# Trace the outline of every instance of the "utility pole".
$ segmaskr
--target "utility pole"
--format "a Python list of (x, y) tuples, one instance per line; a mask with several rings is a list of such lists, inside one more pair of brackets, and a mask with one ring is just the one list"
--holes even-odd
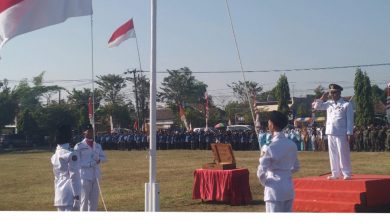
[(61, 89), (59, 89), (59, 95), (58, 100), (58, 104), (60, 104), (61, 98)]

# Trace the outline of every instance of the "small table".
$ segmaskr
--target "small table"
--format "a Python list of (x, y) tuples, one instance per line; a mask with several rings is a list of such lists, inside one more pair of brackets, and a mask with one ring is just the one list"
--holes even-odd
[(213, 201), (221, 201), (235, 205), (247, 204), (252, 201), (252, 197), (249, 184), (249, 173), (248, 169), (217, 170), (205, 169), (196, 169), (194, 172), (194, 181), (193, 188), (192, 199), (199, 199)]

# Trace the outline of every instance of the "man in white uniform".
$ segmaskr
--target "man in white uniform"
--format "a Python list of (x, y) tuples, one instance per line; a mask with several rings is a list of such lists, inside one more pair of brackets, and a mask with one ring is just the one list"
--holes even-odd
[(292, 178), (292, 173), (298, 171), (300, 167), (297, 155), (297, 147), (295, 143), (286, 137), (282, 130), (288, 124), (288, 117), (277, 111), (271, 111), (268, 123), (269, 130), (272, 134), (272, 139), (270, 144), (262, 147), (260, 159), (259, 158), (260, 165), (258, 166), (257, 175), (261, 184), (265, 187), (264, 192), (264, 200), (266, 204), (266, 212), (291, 212), (294, 196), (294, 192)]
[(93, 126), (89, 124), (85, 126), (84, 133), (85, 138), (80, 142), (76, 144), (74, 148), (78, 155), (80, 159), (81, 191), (80, 211), (97, 211), (98, 204), (99, 198), (99, 180), (101, 176), (99, 164), (106, 161), (106, 157), (100, 144), (94, 142), (93, 137)]
[(58, 127), (56, 133), (56, 137), (57, 147), (55, 153), (51, 158), (51, 162), (53, 166), (55, 195), (54, 198), (54, 206), (56, 206), (58, 211), (70, 211), (79, 209), (80, 185), (79, 163), (79, 158), (73, 151), (70, 147), (69, 143), (71, 139), (71, 127), (68, 125), (62, 125)]
[(340, 178), (342, 173), (344, 180), (350, 180), (352, 175), (350, 156), (350, 148), (349, 144), (353, 134), (353, 123), (354, 117), (353, 106), (348, 102), (341, 98), (342, 87), (336, 84), (329, 84), (329, 90), (330, 99), (326, 101), (328, 97), (328, 93), (324, 93), (321, 98), (314, 101), (312, 106), (316, 110), (326, 110), (327, 112), (326, 128), (325, 133), (328, 137), (329, 157), (330, 157), (331, 175), (327, 177), (330, 180), (334, 180)]

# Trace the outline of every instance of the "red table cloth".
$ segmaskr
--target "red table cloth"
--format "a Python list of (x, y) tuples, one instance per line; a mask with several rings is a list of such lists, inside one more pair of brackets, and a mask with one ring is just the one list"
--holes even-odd
[(222, 201), (233, 205), (248, 204), (252, 199), (249, 183), (249, 173), (248, 169), (217, 170), (205, 169), (196, 169), (194, 172), (194, 180), (192, 198), (213, 201)]

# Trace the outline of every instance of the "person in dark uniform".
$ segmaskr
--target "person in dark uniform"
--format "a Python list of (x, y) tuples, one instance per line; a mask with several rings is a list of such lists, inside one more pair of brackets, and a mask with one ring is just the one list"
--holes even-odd
[(369, 127), (365, 127), (363, 130), (363, 145), (364, 151), (367, 151), (365, 152), (369, 151), (370, 147), (370, 142), (369, 137), (370, 129)]
[(390, 151), (390, 126), (387, 125), (386, 134), (386, 138), (385, 143), (386, 151)]

